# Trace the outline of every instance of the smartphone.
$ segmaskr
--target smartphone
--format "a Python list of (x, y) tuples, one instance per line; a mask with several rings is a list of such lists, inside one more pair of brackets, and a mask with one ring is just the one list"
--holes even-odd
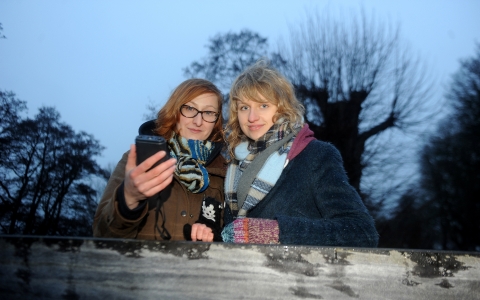
[(169, 159), (170, 157), (169, 152), (166, 141), (163, 137), (159, 136), (143, 135), (138, 135), (135, 140), (137, 157), (136, 160), (137, 165), (138, 165), (148, 158), (158, 152), (162, 150), (166, 152), (166, 156), (154, 164), (150, 169), (155, 167), (161, 163)]

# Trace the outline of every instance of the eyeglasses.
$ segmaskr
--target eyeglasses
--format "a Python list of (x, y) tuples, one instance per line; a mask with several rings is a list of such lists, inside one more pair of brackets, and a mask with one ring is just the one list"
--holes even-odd
[(185, 117), (189, 118), (193, 118), (197, 116), (199, 112), (201, 115), (203, 120), (210, 123), (215, 123), (218, 119), (220, 114), (216, 112), (212, 111), (200, 111), (197, 109), (193, 107), (186, 105), (182, 105), (180, 109), (181, 114)]

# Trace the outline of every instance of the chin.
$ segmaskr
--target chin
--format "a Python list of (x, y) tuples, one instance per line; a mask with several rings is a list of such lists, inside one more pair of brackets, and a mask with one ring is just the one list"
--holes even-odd
[(196, 140), (200, 140), (202, 141), (207, 139), (206, 137), (200, 136), (192, 136), (187, 139)]

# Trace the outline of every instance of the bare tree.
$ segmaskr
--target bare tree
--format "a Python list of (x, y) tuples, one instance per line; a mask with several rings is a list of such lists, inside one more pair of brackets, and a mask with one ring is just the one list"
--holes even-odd
[(147, 112), (143, 114), (143, 120), (147, 121), (156, 119), (157, 117), (158, 112), (160, 108), (159, 109), (159, 104), (157, 104), (152, 100), (150, 100), (146, 107)]
[(238, 33), (229, 32), (225, 34), (218, 34), (214, 37), (210, 39), (210, 43), (208, 46), (209, 51), (207, 56), (200, 62), (194, 62), (188, 67), (184, 69), (185, 76), (190, 78), (199, 76), (216, 83), (220, 89), (228, 91), (233, 80), (242, 71), (261, 57), (266, 55), (268, 47), (267, 39), (249, 30), (245, 29)]
[[(428, 101), (433, 83), (420, 59), (412, 54), (406, 44), (401, 40), (399, 26), (392, 26), (388, 23), (377, 22), (374, 15), (370, 20), (363, 10), (359, 17), (355, 15), (340, 19), (332, 19), (327, 15), (309, 13), (303, 23), (291, 27), (288, 45), (284, 42), (280, 43), (279, 52), (283, 62), (279, 67), (293, 82), (298, 96), (307, 108), (306, 119), (318, 139), (332, 142), (341, 152), (351, 184), (360, 192), (365, 200), (381, 185), (378, 181), (366, 186), (362, 176), (367, 173), (374, 174), (377, 180), (388, 180), (382, 173), (389, 172), (394, 176), (394, 170), (405, 161), (392, 159), (392, 155), (398, 154), (401, 148), (390, 134), (395, 133), (397, 139), (399, 131), (407, 132), (430, 116), (424, 112), (431, 111)], [(399, 185), (398, 180), (393, 180), (394, 184)], [(373, 205), (366, 201), (371, 210)]]
[[(187, 78), (200, 77), (212, 81), (221, 89), (224, 94), (224, 104), (228, 104), (228, 93), (233, 80), (247, 67), (251, 65), (259, 59), (267, 55), (268, 45), (267, 39), (248, 29), (244, 29), (238, 33), (229, 32), (225, 34), (218, 34), (209, 40), (208, 49), (208, 55), (199, 62), (194, 62), (184, 69), (184, 74)], [(228, 118), (228, 105), (224, 105), (223, 112), (224, 118)]]
[(14, 98), (14, 94), (2, 93), (11, 97), (1, 98), (11, 108), (8, 115), (15, 117), (0, 120), (0, 137), (2, 144), (0, 155), (0, 228), (3, 233), (14, 234), (67, 235), (91, 235), (91, 225), (96, 207), (95, 191), (90, 185), (89, 176), (105, 177), (105, 171), (95, 162), (94, 157), (100, 154), (103, 148), (92, 136), (84, 132), (76, 133), (66, 124), (60, 121), (60, 116), (54, 108), (42, 107), (34, 118), (18, 118), (19, 114), (24, 108), (24, 103)]
[(350, 183), (359, 191), (371, 212), (378, 212), (384, 199), (402, 195), (402, 188), (409, 188), (407, 182), (412, 179), (411, 173), (399, 173), (400, 169), (408, 163), (414, 167), (416, 147), (405, 146), (405, 138), (415, 132), (423, 122), (435, 114), (429, 101), (433, 82), (427, 67), (418, 56), (412, 54), (406, 42), (402, 41), (399, 27), (376, 21), (375, 16), (368, 20), (365, 12), (361, 11), (360, 16), (338, 19), (312, 12), (298, 26), (291, 26), (289, 40), (280, 42), (277, 51), (267, 55), (267, 39), (248, 31), (237, 34), (230, 33), (216, 36), (209, 43), (209, 55), (200, 63), (195, 62), (184, 72), (188, 76), (203, 76), (227, 88), (241, 70), (260, 58), (267, 56), (273, 65), (288, 77), (294, 85), (297, 95), (306, 107), (306, 120), (318, 139), (333, 143), (341, 152)]
[[(267, 39), (252, 31), (245, 29), (237, 33), (230, 32), (223, 34), (218, 34), (209, 40), (208, 49), (208, 55), (201, 60), (193, 62), (187, 67), (183, 69), (184, 76), (188, 78), (195, 78), (193, 77), (203, 78), (212, 81), (221, 89), (224, 94), (224, 102), (228, 103), (228, 92), (231, 84), (236, 76), (244, 69), (260, 58), (266, 56), (268, 47)], [(146, 107), (147, 111), (142, 118), (145, 120), (154, 120), (159, 109), (157, 104), (150, 100)], [(225, 104), (223, 113), (226, 117), (228, 110), (228, 106)]]
[(2, 23), (0, 23), (0, 39), (5, 39), (6, 37), (2, 34), (3, 30)]

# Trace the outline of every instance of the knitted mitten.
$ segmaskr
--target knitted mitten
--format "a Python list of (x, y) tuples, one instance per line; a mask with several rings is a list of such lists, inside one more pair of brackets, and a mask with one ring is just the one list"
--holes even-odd
[[(199, 219), (194, 223), (199, 223), (204, 224), (208, 227), (211, 228), (214, 235), (213, 241), (222, 241), (221, 232), (221, 225), (220, 223), (222, 216), (221, 217), (222, 204), (218, 201), (211, 197), (207, 197), (202, 201), (202, 205)], [(183, 227), (184, 235), (186, 240), (191, 240), (191, 225), (185, 224), (184, 229)]]
[(222, 232), (222, 237), (225, 242), (258, 244), (279, 244), (279, 229), (277, 220), (250, 218), (240, 218), (235, 220), (224, 228)]

